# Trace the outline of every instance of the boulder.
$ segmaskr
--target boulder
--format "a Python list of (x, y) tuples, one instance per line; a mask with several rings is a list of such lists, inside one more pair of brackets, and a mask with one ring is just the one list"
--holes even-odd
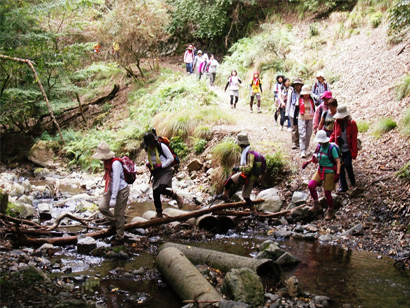
[(36, 207), (38, 207), (38, 211), (40, 219), (47, 220), (51, 219), (52, 217), (51, 212), (51, 208), (50, 204), (46, 203), (41, 203)]
[(36, 178), (39, 178), (48, 176), (50, 174), (50, 170), (46, 168), (36, 168), (33, 173)]
[(18, 216), (24, 219), (27, 218), (32, 217), (34, 214), (35, 210), (33, 206), (29, 204), (22, 204), (16, 203), (18, 204), (14, 204), (13, 209), (17, 212)]
[(346, 231), (341, 235), (343, 236), (360, 235), (364, 234), (363, 233), (363, 227), (361, 223), (359, 223), (350, 229)]
[(0, 188), (0, 213), (4, 213), (3, 214), (6, 212), (8, 204), (8, 199), (9, 195), (4, 191)]
[(285, 283), (290, 297), (296, 297), (300, 295), (301, 293), (301, 291), (298, 280), (295, 276), (291, 276)]
[(248, 268), (241, 268), (239, 269), (233, 269), (229, 271), (226, 275), (223, 283), (221, 288), (221, 292), (231, 299), (235, 301), (242, 302), (249, 304), (252, 306), (258, 306), (263, 305), (264, 301), (264, 289), (263, 284), (260, 277), (256, 273), (256, 272)]
[(17, 183), (13, 183), (13, 184), (10, 191), (9, 195), (12, 197), (17, 197), (17, 198), (21, 197), (24, 193), (25, 192), (25, 188), (21, 185)]
[(279, 247), (278, 243), (274, 242), (270, 240), (267, 240), (261, 244), (259, 248), (259, 252), (256, 257), (258, 259), (271, 259), (275, 261), (286, 252)]
[(21, 270), (21, 272), (25, 278), (25, 280), (31, 282), (29, 283), (45, 281), (46, 282), (51, 282), (50, 278), (44, 272), (37, 268), (29, 265), (24, 267)]
[(202, 164), (198, 159), (196, 159), (192, 161), (187, 165), (187, 167), (189, 171), (189, 172), (196, 171), (200, 170), (203, 166), (203, 162)]
[(95, 238), (90, 237), (79, 237), (78, 241), (77, 242), (77, 249), (78, 253), (87, 254), (89, 253), (97, 247)]
[(44, 141), (40, 140), (33, 145), (28, 155), (28, 159), (33, 162), (41, 166), (45, 167), (49, 167), (53, 166), (54, 162), (54, 157), (55, 155), (51, 147), (49, 142)]
[(265, 201), (257, 206), (258, 210), (262, 211), (273, 212), (277, 212), (281, 210), (283, 202), (281, 200), (277, 189), (273, 188), (269, 188), (271, 189), (264, 190), (260, 192), (257, 196), (257, 199), (264, 199)]
[(17, 203), (21, 203), (28, 204), (32, 205), (33, 204), (33, 200), (32, 197), (25, 195), (21, 196), (21, 197), (17, 199)]
[(309, 208), (307, 207), (301, 207), (303, 208), (298, 208), (292, 211), (291, 213), (291, 217), (293, 222), (304, 221), (310, 218), (311, 216), (311, 212), (309, 212)]
[(144, 222), (148, 221), (148, 220), (142, 217), (136, 216), (135, 218), (134, 216), (130, 223)]
[(24, 188), (25, 189), (25, 193), (27, 194), (31, 192), (32, 188), (30, 181), (26, 179), (27, 180), (24, 180), (21, 184)]
[(308, 200), (309, 194), (302, 192), (297, 191), (293, 193), (292, 198), (292, 203), (295, 203), (296, 205), (300, 205), (304, 203)]
[(287, 252), (286, 252), (282, 255), (276, 260), (278, 264), (279, 264), (283, 267), (289, 266), (293, 266), (298, 264), (302, 261)]

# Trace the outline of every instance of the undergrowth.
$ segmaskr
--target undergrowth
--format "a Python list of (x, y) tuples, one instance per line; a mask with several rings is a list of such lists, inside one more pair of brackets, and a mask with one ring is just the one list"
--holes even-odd
[(410, 107), (408, 107), (403, 114), (403, 116), (401, 120), (401, 126), (400, 130), (403, 135), (409, 138), (410, 138)]
[(406, 164), (397, 172), (396, 176), (403, 179), (408, 182), (410, 182), (410, 161), (408, 161), (407, 164)]
[(386, 118), (380, 120), (375, 124), (373, 134), (376, 138), (380, 138), (382, 135), (395, 128), (396, 128), (397, 124), (395, 121), (390, 118)]
[(368, 131), (370, 127), (370, 123), (368, 121), (364, 121), (361, 120), (357, 121), (358, 132), (359, 131), (360, 133), (364, 133)]

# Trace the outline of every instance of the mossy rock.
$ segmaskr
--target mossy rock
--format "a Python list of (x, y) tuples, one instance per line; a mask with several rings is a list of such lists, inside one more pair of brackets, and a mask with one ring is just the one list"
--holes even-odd
[(23, 276), (24, 281), (28, 283), (44, 281), (46, 282), (50, 282), (50, 278), (43, 272), (39, 269), (35, 267), (31, 266), (27, 266), (22, 269), (21, 272)]
[(33, 162), (43, 167), (50, 167), (54, 164), (54, 160), (55, 154), (53, 150), (55, 146), (54, 142), (50, 141), (45, 141), (42, 140), (38, 141), (32, 146), (28, 155), (28, 159)]

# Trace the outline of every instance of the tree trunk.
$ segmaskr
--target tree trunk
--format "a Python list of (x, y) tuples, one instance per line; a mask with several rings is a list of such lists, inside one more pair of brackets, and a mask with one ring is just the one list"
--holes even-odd
[(159, 247), (159, 251), (173, 247), (179, 250), (194, 264), (204, 264), (220, 270), (224, 272), (228, 272), (232, 269), (249, 268), (255, 271), (262, 279), (264, 283), (268, 288), (275, 287), (282, 281), (282, 269), (278, 263), (269, 259), (255, 259), (232, 254), (190, 246), (168, 242)]
[[(204, 302), (218, 302), (222, 300), (222, 298), (219, 294), (190, 261), (184, 255), (181, 251), (173, 247), (169, 247), (161, 250), (155, 261), (156, 265), (169, 284), (182, 300), (192, 300)], [(211, 307), (211, 304), (200, 304), (200, 307)]]

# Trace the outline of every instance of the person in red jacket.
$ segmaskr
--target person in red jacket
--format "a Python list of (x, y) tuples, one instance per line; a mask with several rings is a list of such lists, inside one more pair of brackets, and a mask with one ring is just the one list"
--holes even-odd
[(330, 142), (335, 142), (339, 147), (342, 153), (342, 167), (340, 173), (340, 187), (337, 192), (343, 192), (347, 191), (348, 187), (346, 179), (346, 172), (347, 172), (352, 188), (356, 185), (355, 175), (353, 170), (352, 159), (356, 159), (358, 152), (357, 143), (358, 129), (356, 123), (352, 118), (348, 111), (346, 106), (339, 106), (337, 109), (337, 112), (333, 117), (335, 121), (333, 132), (330, 138)]

